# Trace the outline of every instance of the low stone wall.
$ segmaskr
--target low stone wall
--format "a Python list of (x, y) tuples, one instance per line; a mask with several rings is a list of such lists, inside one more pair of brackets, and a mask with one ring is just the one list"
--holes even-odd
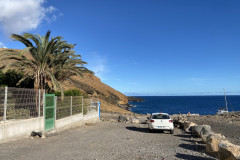
[(177, 126), (182, 128), (187, 132), (191, 133), (191, 134), (196, 136), (202, 139), (202, 140), (206, 145), (206, 152), (221, 160), (240, 160), (240, 146), (230, 143), (223, 135), (212, 132), (211, 127), (208, 125), (198, 125), (192, 122), (186, 121), (184, 117), (178, 116), (180, 117), (174, 117), (174, 122)]
[[(44, 130), (44, 119), (43, 117), (40, 117), (36, 118), (20, 120), (16, 120), (6, 121), (5, 123), (1, 123), (0, 126), (0, 142), (2, 141), (23, 137), (29, 137), (32, 131), (39, 132), (43, 132)], [(67, 129), (68, 128), (72, 127), (75, 125), (83, 125), (86, 123), (95, 123), (99, 121), (99, 112), (97, 111), (91, 111), (93, 112), (88, 112), (88, 114), (87, 115), (79, 114), (61, 119), (55, 121), (55, 129), (49, 132), (53, 132)]]
[(29, 136), (32, 131), (43, 131), (44, 127), (44, 124), (43, 117), (39, 117), (37, 118), (28, 119), (20, 120), (14, 120), (8, 121), (4, 123), (0, 124), (0, 141), (1, 141), (14, 138), (19, 137)]
[(91, 111), (93, 112), (88, 112), (88, 114), (87, 115), (79, 114), (72, 116), (57, 120), (56, 119), (55, 125), (55, 129), (56, 131), (63, 130), (70, 128), (76, 125), (84, 125), (86, 123), (95, 123), (99, 121), (100, 120), (99, 117), (99, 113), (95, 111)]

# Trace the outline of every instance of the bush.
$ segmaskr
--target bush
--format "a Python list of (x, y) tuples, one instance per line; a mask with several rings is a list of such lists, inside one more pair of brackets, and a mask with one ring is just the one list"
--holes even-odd
[(26, 119), (30, 117), (30, 110), (22, 108), (18, 109), (8, 109), (7, 112), (7, 119)]
[(5, 73), (3, 73), (0, 69), (0, 87), (7, 87), (5, 86), (11, 87), (28, 88), (33, 88), (34, 84), (34, 81), (32, 79), (28, 78), (23, 81), (20, 85), (16, 86), (16, 85), (19, 81), (20, 80), (23, 78), (23, 73), (17, 72), (14, 70), (9, 70)]
[[(73, 90), (68, 90), (64, 91), (64, 96), (83, 96), (84, 98), (88, 98), (88, 95), (86, 93), (79, 91), (81, 90), (75, 89), (71, 89)], [(57, 96), (61, 96), (61, 92), (57, 91), (52, 94), (55, 94)]]

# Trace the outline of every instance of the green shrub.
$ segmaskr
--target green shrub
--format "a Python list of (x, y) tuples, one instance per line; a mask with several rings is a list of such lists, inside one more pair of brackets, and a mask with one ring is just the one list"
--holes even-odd
[(16, 84), (20, 81), (19, 80), (23, 78), (23, 74), (22, 72), (18, 72), (14, 70), (9, 70), (5, 73), (3, 73), (0, 69), (0, 87), (4, 87), (7, 86), (11, 87), (28, 88), (33, 88), (34, 84), (34, 81), (32, 79), (28, 78), (24, 80), (21, 84), (17, 86)]
[(22, 108), (18, 109), (8, 109), (7, 112), (7, 119), (26, 119), (30, 117), (30, 110)]
[[(64, 91), (64, 96), (83, 96), (84, 98), (88, 98), (88, 95), (84, 92), (79, 91), (81, 90), (75, 89), (70, 89), (72, 90), (68, 90)], [(57, 96), (61, 96), (61, 92), (57, 91), (52, 93), (55, 94)]]

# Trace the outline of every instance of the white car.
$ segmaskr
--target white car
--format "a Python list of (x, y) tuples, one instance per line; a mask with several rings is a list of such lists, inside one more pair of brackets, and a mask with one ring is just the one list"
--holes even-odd
[(166, 131), (164, 130), (170, 131), (171, 134), (175, 133), (174, 132), (174, 128), (173, 121), (167, 113), (152, 113), (150, 117), (148, 118), (149, 120), (149, 124), (148, 122), (149, 127), (149, 131), (152, 132), (154, 130), (161, 130)]

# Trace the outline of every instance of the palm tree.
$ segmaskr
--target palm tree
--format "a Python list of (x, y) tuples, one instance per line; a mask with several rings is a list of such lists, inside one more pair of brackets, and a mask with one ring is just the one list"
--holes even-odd
[(82, 60), (80, 55), (76, 55), (73, 49), (75, 45), (70, 44), (62, 40), (62, 37), (58, 36), (50, 39), (50, 31), (48, 31), (45, 36), (35, 35), (29, 33), (25, 33), (22, 35), (12, 34), (11, 38), (24, 44), (27, 47), (21, 51), (5, 50), (5, 53), (0, 55), (0, 61), (11, 60), (10, 62), (2, 67), (5, 73), (9, 68), (14, 69), (17, 71), (22, 71), (24, 74), (23, 78), (17, 83), (19, 84), (29, 77), (34, 79), (34, 89), (45, 89), (46, 83), (53, 91), (60, 90), (63, 97), (63, 89), (61, 83), (66, 80), (71, 81), (71, 76), (78, 75), (83, 76), (83, 73), (86, 72), (93, 73), (83, 66), (87, 63)]

